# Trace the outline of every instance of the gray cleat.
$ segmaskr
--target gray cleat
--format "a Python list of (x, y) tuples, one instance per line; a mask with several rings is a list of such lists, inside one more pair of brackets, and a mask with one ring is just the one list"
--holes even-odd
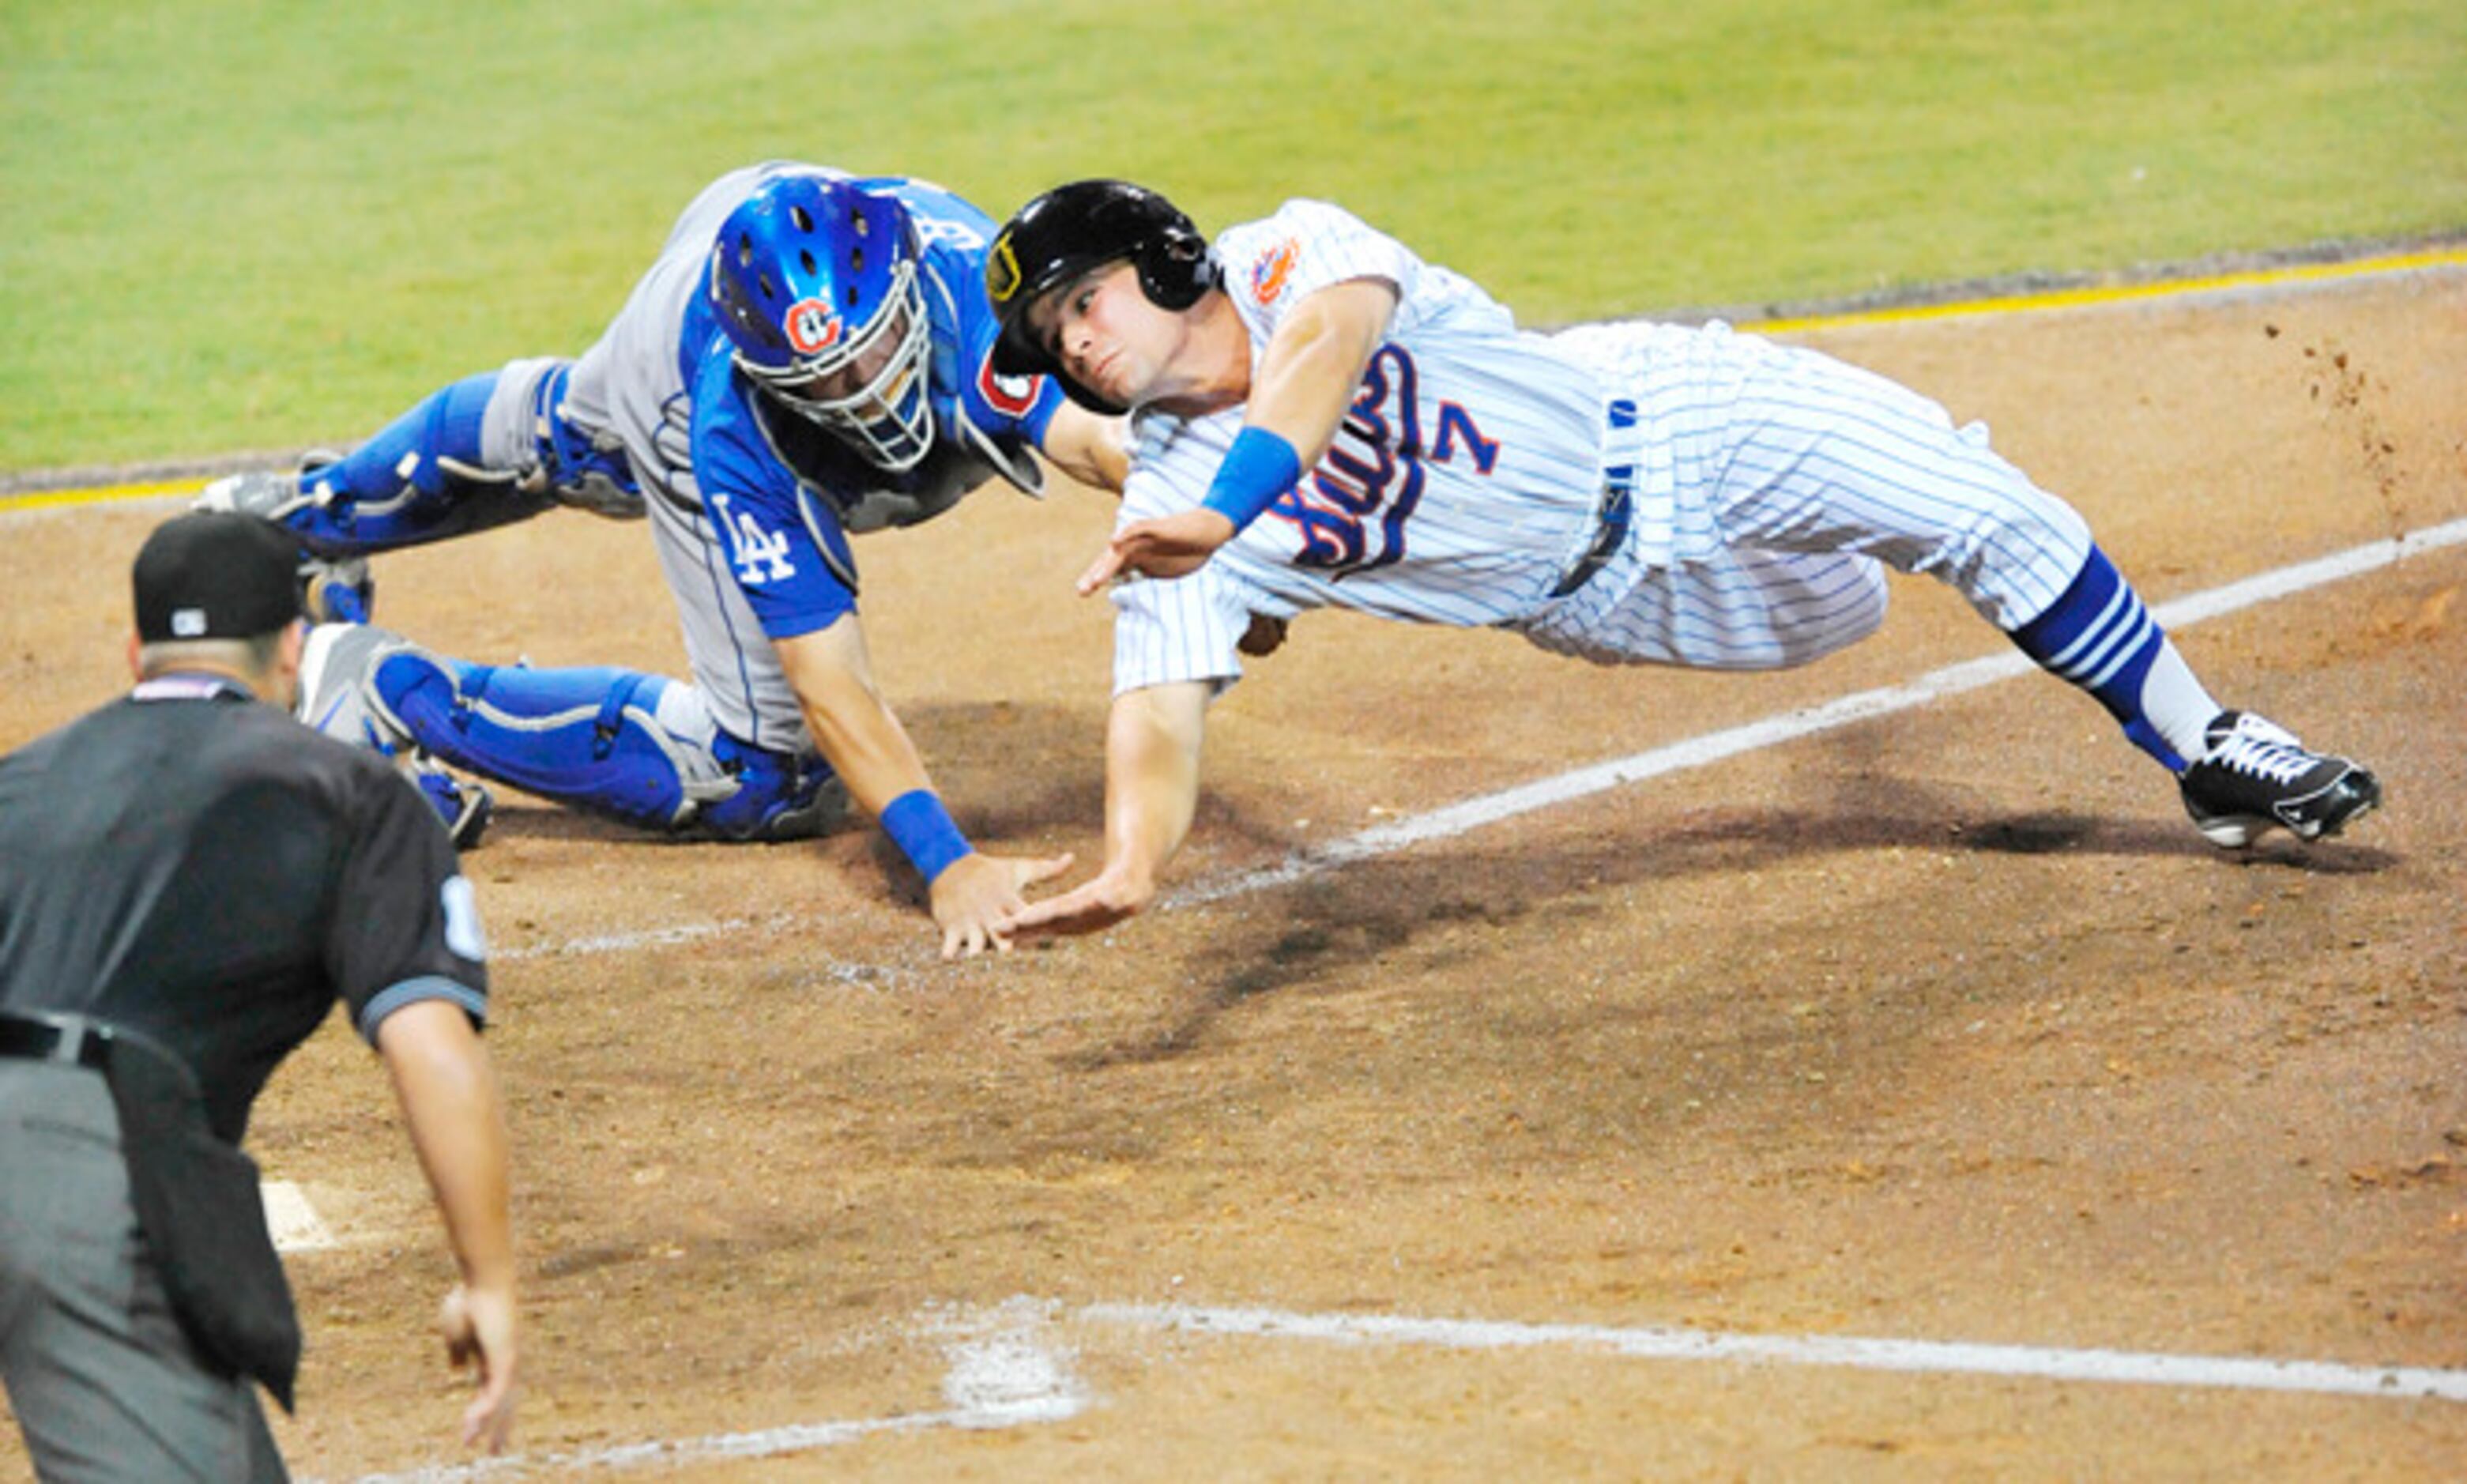
[(419, 748), (409, 731), (378, 700), (370, 680), (385, 657), (414, 647), (399, 635), (362, 622), (321, 623), (309, 631), (301, 663), (298, 716), (324, 734), (392, 758), (436, 812), (459, 849), (476, 845), (493, 815), (493, 797), (482, 783), (458, 777)]
[(207, 484), (193, 503), (194, 509), (231, 511), (281, 522), (298, 510), (322, 504), (318, 496), (303, 489), (299, 474), (268, 471), (255, 471), (219, 478)]

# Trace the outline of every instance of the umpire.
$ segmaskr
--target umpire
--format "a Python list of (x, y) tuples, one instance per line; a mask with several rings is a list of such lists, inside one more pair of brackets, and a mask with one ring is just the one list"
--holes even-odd
[(252, 1102), (277, 1064), (314, 1031), (338, 996), (386, 1064), (462, 1272), (443, 1308), (449, 1356), (478, 1362), (480, 1392), (463, 1417), (464, 1441), (502, 1450), (514, 1414), (515, 1318), (504, 1124), (493, 1074), (476, 1032), (486, 1010), (485, 949), (468, 885), (433, 811), (382, 758), (323, 737), (290, 718), (301, 645), (293, 538), (248, 515), (182, 514), (155, 530), (135, 559), (131, 694), (0, 759), (0, 1374), (44, 1480), (281, 1480), (286, 1477), (251, 1377), (289, 1406), (301, 1342), (289, 1293), (266, 1229), (255, 1166), (238, 1150)]

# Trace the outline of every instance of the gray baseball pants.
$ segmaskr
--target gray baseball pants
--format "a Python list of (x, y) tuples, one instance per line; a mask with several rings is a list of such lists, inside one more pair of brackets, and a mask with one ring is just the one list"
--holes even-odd
[(276, 1484), (288, 1479), (252, 1382), (218, 1376), (200, 1360), (178, 1325), (137, 1225), (120, 1148), (117, 1113), (102, 1075), (82, 1068), (0, 1059), (0, 1373), (40, 1479), (49, 1484), (150, 1484), (154, 1481)]

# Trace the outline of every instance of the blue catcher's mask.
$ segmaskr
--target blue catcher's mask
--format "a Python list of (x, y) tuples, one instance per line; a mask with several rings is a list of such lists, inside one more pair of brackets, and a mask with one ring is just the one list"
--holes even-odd
[(731, 213), (715, 236), (706, 290), (742, 370), (785, 406), (822, 427), (879, 467), (894, 473), (912, 468), (930, 451), (933, 433), (928, 365), (931, 326), (918, 279), (919, 241), (904, 205), (842, 180), (794, 174), (770, 181)]

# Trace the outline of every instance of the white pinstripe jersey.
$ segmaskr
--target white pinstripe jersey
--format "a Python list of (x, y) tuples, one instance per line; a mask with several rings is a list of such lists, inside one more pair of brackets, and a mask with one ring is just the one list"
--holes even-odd
[[(1516, 325), (1481, 288), (1325, 203), (1296, 199), (1270, 217), (1226, 230), (1214, 242), (1230, 294), (1251, 334), (1254, 365), (1290, 307), (1316, 289), (1358, 278), (1385, 279), (1399, 290), (1397, 311), (1331, 450), (1300, 484), (1190, 578), (1117, 588), (1117, 688), (1239, 674), (1234, 645), (1254, 612), (1282, 616), (1335, 605), (1415, 621), (1468, 626), (1496, 623), (1533, 609), (1591, 537), (1600, 479), (1603, 388), (1595, 373)], [(1144, 411), (1134, 419), (1133, 471), (1121, 506), (1125, 522), (1197, 506), (1244, 417), (1239, 407), (1193, 420)]]
[[(2008, 631), (2043, 611), (2080, 568), (2091, 539), (2078, 515), (1990, 450), (1983, 426), (1957, 429), (1937, 403), (1886, 379), (1817, 352), (1708, 327), (1632, 323), (1533, 335), (1479, 288), (1325, 203), (1300, 201), (1216, 238), (1228, 292), (1251, 334), (1254, 368), (1284, 313), (1314, 289), (1367, 276), (1394, 283), (1400, 304), (1331, 451), (1262, 516), (1189, 577), (1117, 587), (1116, 689), (1240, 675), (1235, 644), (1254, 612), (1279, 617), (1334, 606), (1420, 622), (1510, 627), (1540, 646), (1599, 662), (1755, 669), (1808, 663), (1872, 631), (1884, 615), (1886, 567), (1941, 577)], [(1121, 523), (1185, 510), (1199, 504), (1244, 417), (1239, 406), (1199, 419), (1140, 412)], [(1634, 469), (1633, 520), (1596, 575), (1564, 599), (1550, 595), (1595, 537), (1606, 463)], [(1607, 431), (1613, 396), (1639, 409), (1628, 431)]]

